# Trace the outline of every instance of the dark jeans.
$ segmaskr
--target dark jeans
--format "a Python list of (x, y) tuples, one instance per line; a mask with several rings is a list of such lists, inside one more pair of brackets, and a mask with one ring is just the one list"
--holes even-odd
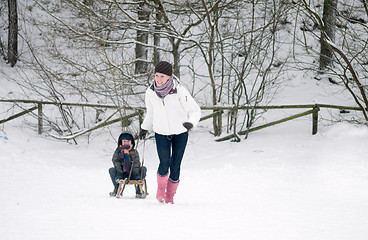
[[(116, 192), (120, 184), (116, 183), (116, 179), (124, 179), (128, 177), (129, 175), (129, 173), (123, 173), (123, 175), (118, 174), (117, 170), (113, 167), (109, 169), (109, 174), (113, 184), (115, 188), (115, 192)], [(131, 180), (140, 180), (141, 174), (140, 176), (142, 168), (140, 168), (139, 175), (137, 176), (131, 176)], [(142, 178), (143, 180), (146, 176), (147, 168), (145, 167), (143, 167), (143, 171)]]
[(186, 132), (178, 135), (162, 135), (155, 133), (156, 145), (159, 158), (160, 161), (158, 169), (158, 174), (161, 176), (166, 176), (170, 168), (170, 173), (169, 177), (172, 182), (179, 182), (181, 164), (187, 143), (188, 137), (188, 132)]

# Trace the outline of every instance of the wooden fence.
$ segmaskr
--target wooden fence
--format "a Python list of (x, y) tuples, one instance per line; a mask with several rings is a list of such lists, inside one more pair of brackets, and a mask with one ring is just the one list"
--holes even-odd
[[(101, 122), (91, 128), (77, 132), (78, 133), (63, 137), (54, 136), (56, 139), (65, 140), (73, 139), (79, 136), (94, 130), (117, 122), (126, 121), (130, 118), (137, 116), (139, 116), (139, 121), (142, 122), (142, 118), (145, 108), (138, 108), (124, 107), (124, 109), (130, 110), (136, 110), (136, 112), (126, 116), (110, 120), (113, 115), (121, 109), (123, 109), (113, 105), (94, 104), (84, 103), (70, 103), (66, 102), (60, 103), (48, 101), (24, 100), (0, 100), (0, 102), (13, 103), (17, 103), (36, 104), (32, 107), (5, 119), (0, 120), (0, 124), (4, 123), (34, 111), (37, 109), (38, 123), (38, 133), (42, 135), (43, 127), (43, 105), (68, 106), (74, 106), (98, 108), (103, 108), (116, 109), (116, 112)], [(240, 135), (244, 135), (248, 133), (298, 118), (311, 114), (312, 116), (312, 135), (316, 134), (318, 130), (318, 113), (321, 108), (325, 108), (362, 111), (362, 109), (358, 107), (354, 107), (322, 104), (314, 104), (310, 105), (292, 105), (270, 106), (241, 106), (234, 108), (235, 107), (207, 106), (200, 107), (203, 110), (210, 110), (214, 112), (202, 118), (199, 121), (203, 121), (211, 118), (216, 115), (220, 115), (222, 120), (222, 116), (225, 110), (233, 111), (236, 110), (259, 109), (264, 109), (268, 110), (273, 109), (309, 109), (309, 110), (266, 124), (248, 129), (237, 133)], [(218, 139), (215, 141), (223, 141), (231, 139), (235, 137), (234, 133)], [(219, 121), (219, 129), (222, 129), (222, 121)]]
[[(310, 110), (300, 113), (278, 120), (259, 126), (247, 129), (248, 130), (241, 131), (237, 133), (239, 135), (244, 135), (250, 132), (256, 131), (262, 129), (278, 124), (291, 120), (305, 116), (311, 114), (312, 116), (312, 134), (315, 135), (318, 131), (318, 113), (321, 108), (326, 108), (344, 110), (349, 110), (362, 111), (362, 109), (358, 107), (342, 106), (338, 105), (318, 104), (310, 104), (308, 105), (290, 105), (268, 106), (242, 106), (235, 108), (240, 110), (255, 109), (264, 109), (268, 110), (273, 109), (310, 109)], [(228, 110), (234, 110), (234, 107), (202, 107), (202, 110), (215, 110), (219, 111)], [(216, 139), (217, 142), (228, 140), (234, 138), (236, 134), (231, 134), (221, 138)]]

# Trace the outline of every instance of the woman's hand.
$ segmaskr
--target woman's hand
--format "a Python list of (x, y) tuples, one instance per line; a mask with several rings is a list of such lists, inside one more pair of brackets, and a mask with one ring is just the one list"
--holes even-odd
[(192, 129), (193, 128), (193, 124), (189, 122), (184, 122), (183, 125), (187, 130), (188, 131)]
[(143, 129), (141, 129), (139, 133), (139, 137), (138, 135), (139, 139), (145, 139), (148, 132), (147, 130)]

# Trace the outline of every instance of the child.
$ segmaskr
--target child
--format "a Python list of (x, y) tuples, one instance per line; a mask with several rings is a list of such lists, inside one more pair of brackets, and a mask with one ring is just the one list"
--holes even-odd
[[(129, 177), (130, 169), (133, 168), (130, 179), (133, 180), (137, 180), (141, 179), (141, 170), (142, 168), (138, 152), (135, 148), (135, 142), (133, 137), (130, 132), (124, 132), (119, 135), (118, 141), (118, 145), (113, 155), (112, 160), (114, 167), (109, 169), (109, 173), (113, 184), (115, 188), (113, 192), (110, 192), (110, 196), (116, 196), (119, 185), (117, 181), (125, 179)], [(142, 179), (144, 179), (147, 171), (146, 167), (143, 167)], [(140, 192), (138, 188), (136, 192), (136, 197), (139, 197)]]

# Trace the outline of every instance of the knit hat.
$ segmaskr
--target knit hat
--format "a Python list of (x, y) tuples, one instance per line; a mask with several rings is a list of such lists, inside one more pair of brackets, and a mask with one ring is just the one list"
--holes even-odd
[(166, 75), (171, 76), (172, 74), (172, 65), (168, 62), (165, 61), (161, 61), (157, 63), (155, 67), (155, 72), (161, 73)]
[(119, 146), (122, 145), (122, 140), (130, 140), (133, 146), (134, 149), (135, 143), (134, 138), (132, 134), (130, 132), (126, 131), (125, 131), (121, 133), (118, 139), (118, 144)]
[(131, 140), (129, 141), (133, 140), (133, 137), (128, 133), (122, 133), (120, 139), (121, 140)]

